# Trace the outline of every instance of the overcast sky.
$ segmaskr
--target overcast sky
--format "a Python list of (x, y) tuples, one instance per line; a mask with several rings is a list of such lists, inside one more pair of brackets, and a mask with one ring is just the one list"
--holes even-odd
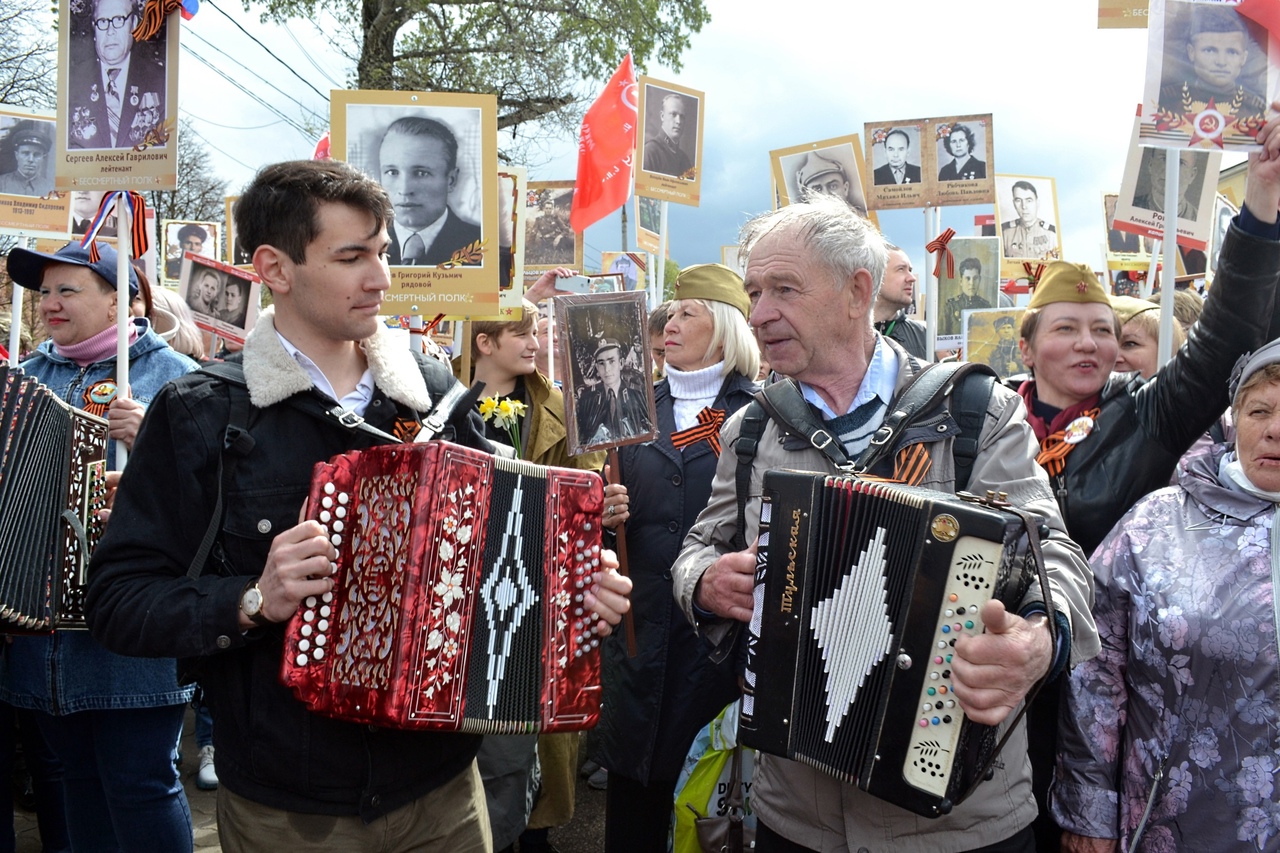
[[(1102, 193), (1118, 191), (1135, 108), (1142, 95), (1147, 30), (1098, 30), (1096, 2), (1030, 4), (1023, 0), (971, 0), (965, 3), (913, 0), (880, 3), (825, 0), (706, 0), (713, 19), (692, 41), (680, 73), (652, 66), (648, 74), (706, 92), (701, 207), (670, 206), (671, 255), (682, 265), (720, 260), (720, 245), (732, 243), (746, 216), (769, 208), (769, 150), (862, 131), (865, 122), (991, 112), (998, 173), (1055, 177), (1065, 259), (1102, 267)], [(280, 159), (310, 156), (314, 141), (283, 124), (252, 128), (277, 120), (183, 50), (180, 106), (211, 145), (214, 166), (236, 192), (260, 165)], [(192, 22), (184, 22), (183, 44), (245, 82), (254, 91), (295, 118), (303, 108), (325, 114), (327, 104), (238, 31), (216, 10), (206, 6)], [(325, 94), (333, 87), (283, 28), (262, 26), (231, 0), (216, 1)], [(919, 210), (881, 212), (880, 225), (890, 239), (907, 249), (919, 269), (924, 265), (925, 219)], [(550, 142), (545, 163), (534, 165), (531, 180), (572, 179), (576, 166), (576, 137)], [(327, 49), (310, 24), (298, 23), (291, 30), (321, 68), (338, 83), (345, 83), (351, 66)], [(590, 228), (586, 236), (588, 270), (598, 266), (600, 252), (622, 248), (617, 216)], [(990, 207), (944, 207), (941, 224), (972, 235), (974, 214), (994, 212)], [(205, 39), (265, 77), (298, 102), (295, 106), (194, 36)], [(1228, 153), (1224, 167), (1242, 159)]]

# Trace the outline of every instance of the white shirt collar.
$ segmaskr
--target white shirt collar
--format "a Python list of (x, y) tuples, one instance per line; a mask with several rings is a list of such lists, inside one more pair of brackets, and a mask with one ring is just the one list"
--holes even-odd
[(417, 233), (423, 241), (424, 249), (429, 251), (433, 243), (443, 227), (449, 214), (449, 210), (447, 206), (445, 212), (432, 223), (422, 229), (414, 230), (395, 222), (391, 223), (396, 235), (397, 243), (400, 248), (402, 261), (405, 243), (412, 234)]
[(318, 366), (304, 353), (295, 346), (276, 329), (276, 334), (287, 353), (302, 367), (317, 389), (346, 409), (362, 416), (372, 400), (375, 384), (371, 371), (366, 368), (354, 391), (339, 399), (331, 383)]
[[(847, 414), (875, 397), (879, 397), (886, 405), (892, 400), (895, 389), (898, 371), (897, 357), (893, 349), (885, 344), (881, 336), (877, 333), (875, 347), (866, 372), (855, 396), (846, 412), (840, 414)], [(818, 393), (814, 388), (800, 381), (799, 385), (806, 401), (818, 408), (824, 418), (830, 420), (838, 416)]]

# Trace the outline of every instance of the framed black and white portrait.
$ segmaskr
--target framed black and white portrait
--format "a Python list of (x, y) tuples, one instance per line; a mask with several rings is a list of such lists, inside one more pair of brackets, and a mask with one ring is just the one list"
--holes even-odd
[(377, 180), (387, 192), (394, 213), (388, 227), (392, 287), (386, 298), (391, 309), (408, 311), (415, 304), (423, 314), (446, 313), (489, 317), (497, 314), (501, 237), (499, 229), (496, 142), (496, 100), (493, 96), (356, 90), (333, 92), (331, 104), (331, 152), (336, 159), (344, 159)]
[(826, 195), (839, 198), (865, 218), (869, 213), (863, 183), (864, 168), (860, 138), (856, 133), (847, 136), (823, 140), (776, 150), (770, 152), (773, 175), (780, 192), (781, 205), (794, 203), (815, 195)]
[(640, 99), (638, 112), (640, 123), (637, 140), (639, 167), (635, 175), (637, 193), (643, 195), (695, 206), (699, 203), (702, 168), (702, 130), (704, 118), (704, 93), (673, 83), (642, 76), (638, 80)]
[(178, 293), (191, 310), (198, 328), (237, 343), (243, 343), (246, 335), (257, 320), (262, 285), (255, 274), (225, 263), (188, 251), (183, 253), (181, 271), (178, 281)]
[(568, 451), (571, 455), (650, 440), (656, 437), (656, 414), (651, 376), (653, 367), (648, 346), (646, 293), (636, 292), (559, 296), (554, 299), (555, 320), (559, 331), (561, 375), (564, 383)]
[(163, 275), (166, 283), (171, 286), (176, 285), (180, 277), (185, 253), (189, 252), (212, 259), (219, 258), (221, 223), (208, 221), (164, 220), (162, 227), (164, 238), (164, 258)]
[(570, 223), (574, 186), (573, 180), (558, 181), (529, 181), (524, 204), (525, 254), (524, 259), (527, 278), (532, 278), (542, 271), (562, 267), (578, 270), (582, 265), (582, 235), (574, 231)]

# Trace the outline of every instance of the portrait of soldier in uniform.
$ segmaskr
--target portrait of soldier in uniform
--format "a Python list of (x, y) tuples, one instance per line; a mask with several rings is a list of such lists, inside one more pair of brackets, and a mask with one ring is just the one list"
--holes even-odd
[[(1205, 174), (1209, 153), (1197, 151), (1182, 151), (1179, 155), (1178, 183), (1179, 187), (1178, 204), (1178, 218), (1196, 222), (1198, 216), (1199, 198), (1203, 185), (1202, 176)], [(1145, 178), (1146, 189), (1135, 193), (1133, 207), (1157, 213), (1163, 213), (1165, 209), (1166, 169), (1166, 149), (1145, 147), (1142, 152), (1140, 171)]]
[(1004, 258), (1043, 258), (1058, 245), (1055, 225), (1046, 222), (1040, 217), (1038, 191), (1034, 184), (1026, 180), (1017, 180), (1011, 187), (1012, 207), (1018, 218), (1001, 223), (1001, 235)]
[[(1196, 5), (1191, 12), (1186, 39), (1167, 38), (1159, 106), (1177, 114), (1195, 116), (1212, 106), (1230, 120), (1264, 115), (1266, 103), (1260, 92), (1265, 90), (1267, 48), (1256, 41), (1234, 8), (1216, 5)], [(1262, 57), (1255, 72), (1245, 73), (1246, 65), (1251, 57)]]
[(0, 178), (0, 194), (43, 197), (54, 190), (54, 181), (48, 158), (53, 142), (53, 122), (23, 119), (10, 126), (0, 143)]
[(642, 167), (646, 171), (662, 174), (677, 178), (684, 178), (694, 165), (694, 155), (689, 152), (696, 152), (697, 99), (651, 85), (646, 87), (646, 113), (651, 115), (653, 99), (659, 99), (660, 105), (655, 121), (646, 121), (646, 126), (658, 128), (644, 141)]
[(958, 264), (957, 277), (958, 292), (946, 300), (941, 318), (942, 322), (939, 334), (948, 336), (961, 334), (963, 327), (963, 312), (967, 310), (988, 309), (992, 307), (991, 302), (978, 293), (982, 288), (982, 263), (977, 257), (967, 257)]

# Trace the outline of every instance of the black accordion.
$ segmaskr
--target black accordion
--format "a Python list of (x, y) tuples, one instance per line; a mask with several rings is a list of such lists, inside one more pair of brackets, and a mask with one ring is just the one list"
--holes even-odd
[(997, 507), (927, 490), (849, 477), (771, 470), (764, 477), (754, 608), (747, 641), (741, 739), (747, 746), (804, 763), (900, 807), (930, 818), (945, 814), (971, 790), (995, 752), (997, 728), (968, 721), (951, 693), (950, 662), (957, 637), (982, 632), (980, 610), (993, 597), (1014, 611), (1035, 574), (1022, 518)]
[(46, 633), (59, 628), (84, 628), (84, 602), (89, 556), (101, 532), (95, 514), (106, 505), (105, 465), (108, 436), (107, 421), (68, 405), (47, 387), (18, 369), (0, 365), (0, 624), (0, 633)]

